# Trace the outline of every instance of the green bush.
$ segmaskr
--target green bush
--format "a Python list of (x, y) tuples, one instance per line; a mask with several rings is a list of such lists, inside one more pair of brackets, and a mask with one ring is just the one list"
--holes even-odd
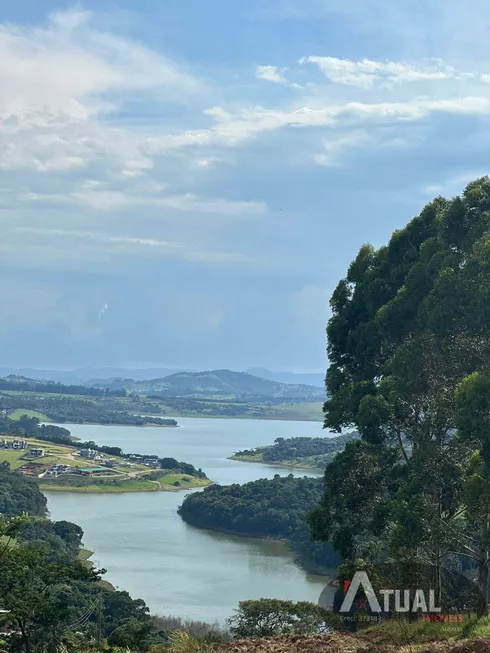
[(232, 632), (238, 638), (269, 637), (292, 633), (301, 635), (322, 633), (331, 631), (334, 624), (338, 622), (338, 617), (319, 605), (305, 601), (296, 603), (288, 600), (272, 599), (260, 599), (243, 601), (239, 603), (239, 607), (228, 621)]

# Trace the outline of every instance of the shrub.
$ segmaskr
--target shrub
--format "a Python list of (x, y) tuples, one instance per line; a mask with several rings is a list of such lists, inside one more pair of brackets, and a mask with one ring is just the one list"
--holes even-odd
[(314, 634), (331, 631), (335, 617), (329, 611), (316, 604), (308, 602), (301, 602), (295, 603), (291, 601), (276, 599), (259, 599), (239, 602), (239, 607), (228, 621), (233, 634), (240, 638), (263, 637), (270, 637), (288, 633), (301, 634)]

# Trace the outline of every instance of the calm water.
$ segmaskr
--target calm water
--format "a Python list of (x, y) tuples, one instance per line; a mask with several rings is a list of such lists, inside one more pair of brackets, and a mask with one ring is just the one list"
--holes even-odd
[[(289, 553), (278, 543), (236, 537), (200, 530), (185, 524), (176, 513), (186, 492), (168, 492), (92, 495), (46, 492), (51, 517), (56, 520), (65, 519), (79, 523), (85, 531), (84, 545), (94, 551), (93, 561), (109, 570), (106, 577), (117, 587), (145, 600), (153, 613), (173, 615), (208, 621), (224, 621), (241, 600), (265, 597), (317, 601), (326, 583), (326, 578), (308, 575), (294, 564)], [(179, 418), (180, 429), (74, 425), (69, 427), (74, 436), (101, 444), (119, 446), (126, 452), (157, 454), (192, 463), (205, 471), (209, 478), (221, 484), (242, 483), (279, 474), (286, 475), (290, 471), (264, 465), (226, 460), (235, 451), (273, 442), (276, 437), (311, 436), (325, 435), (319, 423), (252, 420), (231, 420)]]

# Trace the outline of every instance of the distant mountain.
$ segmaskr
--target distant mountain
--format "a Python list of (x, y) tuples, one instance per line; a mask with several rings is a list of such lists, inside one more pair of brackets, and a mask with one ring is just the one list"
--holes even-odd
[[(151, 378), (160, 378), (185, 370), (181, 368), (159, 368), (127, 369), (111, 367), (101, 368), (82, 368), (68, 371), (28, 368), (24, 368), (20, 369), (8, 367), (0, 367), (0, 377), (6, 377), (10, 375), (26, 377), (30, 379), (56, 381), (68, 384), (83, 384), (95, 379), (97, 381), (107, 380), (110, 381), (124, 379), (128, 378), (139, 381)], [(106, 383), (103, 387), (109, 387), (111, 384)]]
[(244, 371), (247, 373), (269, 380), (287, 384), (304, 384), (323, 388), (325, 375), (324, 373), (303, 373), (281, 372), (275, 372), (262, 368), (251, 368)]
[[(200, 372), (185, 370), (172, 370), (167, 368), (139, 369), (135, 370), (116, 368), (86, 368), (69, 371), (51, 370), (27, 368), (19, 369), (0, 367), (0, 377), (6, 377), (12, 374), (21, 377), (43, 381), (54, 381), (66, 384), (83, 385), (96, 388), (117, 390), (122, 389), (132, 392), (176, 397), (181, 396), (212, 397), (235, 397), (249, 399), (279, 398), (318, 401), (324, 401), (323, 379), (320, 383), (304, 383), (308, 378), (317, 381), (323, 375), (316, 375), (285, 373), (276, 373), (256, 368), (256, 374), (226, 370), (219, 370)], [(280, 378), (291, 379), (293, 383), (277, 380)], [(274, 376), (279, 378), (269, 378), (258, 373)]]
[(243, 372), (235, 372), (228, 370), (215, 370), (203, 372), (179, 372), (166, 377), (143, 381), (128, 379), (95, 380), (89, 383), (94, 387), (108, 387), (114, 389), (123, 388), (131, 392), (164, 397), (234, 397), (246, 399), (269, 399), (277, 398), (319, 401), (324, 400), (324, 390), (317, 387), (301, 384), (285, 384), (265, 379)]

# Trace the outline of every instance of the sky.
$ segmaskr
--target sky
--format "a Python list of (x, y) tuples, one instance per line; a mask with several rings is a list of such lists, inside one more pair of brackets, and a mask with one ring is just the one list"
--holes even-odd
[(0, 360), (2, 365), (60, 368), (91, 366), (223, 368), (240, 369), (256, 366), (277, 370), (322, 371), (326, 367), (325, 338), (329, 296), (364, 242), (382, 245), (436, 195), (455, 196), (468, 181), (488, 173), (490, 144), (490, 14), (487, 1), (405, 0), (249, 0), (240, 3), (227, 0), (91, 0), (78, 4), (48, 0), (0, 0)]

